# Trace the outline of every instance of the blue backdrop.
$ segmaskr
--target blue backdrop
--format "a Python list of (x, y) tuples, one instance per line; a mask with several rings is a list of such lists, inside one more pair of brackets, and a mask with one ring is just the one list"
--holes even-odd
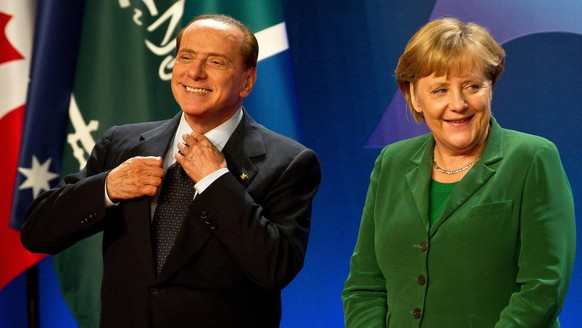
[[(405, 110), (398, 94), (393, 72), (405, 44), (417, 29), (431, 18), (446, 15), (476, 22), (486, 26), (507, 51), (506, 73), (501, 77), (494, 93), (493, 112), (502, 126), (544, 136), (557, 144), (572, 185), (576, 204), (582, 204), (582, 154), (575, 148), (581, 140), (582, 68), (582, 4), (576, 1), (504, 0), (484, 1), (369, 0), (363, 1), (322, 1), (286, 0), (284, 6), (304, 134), (304, 142), (319, 153), (323, 170), (323, 180), (314, 208), (312, 235), (304, 270), (285, 292), (284, 327), (343, 327), (340, 294), (349, 269), (349, 260), (356, 240), (361, 212), (372, 166), (382, 144), (424, 131), (411, 122), (406, 124)], [(560, 317), (563, 327), (582, 327), (579, 311), (582, 307), (582, 256), (579, 252), (565, 307)], [(581, 227), (582, 215), (578, 210), (577, 223)], [(382, 132), (381, 125), (390, 127)]]
[[(284, 292), (284, 306), (282, 327), (343, 327), (343, 317), (340, 295), (349, 267), (349, 260), (355, 243), (370, 172), (382, 145), (426, 131), (423, 127), (417, 127), (407, 115), (393, 77), (393, 71), (406, 42), (418, 28), (432, 18), (447, 15), (477, 22), (489, 28), (496, 39), (502, 43), (507, 53), (506, 73), (500, 79), (494, 93), (493, 112), (502, 126), (544, 136), (557, 144), (572, 185), (576, 204), (582, 204), (582, 156), (575, 143), (582, 140), (579, 126), (582, 121), (579, 107), (582, 102), (582, 19), (582, 2), (563, 0), (462, 1), (392, 0), (282, 0), (290, 46), (300, 112), (302, 142), (318, 152), (322, 165), (323, 180), (314, 207), (312, 232), (305, 267), (297, 278)], [(39, 267), (41, 278), (41, 327), (64, 327), (75, 326), (60, 296), (50, 261), (43, 261)], [(0, 324), (10, 322), (12, 327), (26, 327), (26, 321), (19, 313), (25, 308), (24, 277), (18, 277), (0, 295)], [(579, 252), (565, 307), (560, 317), (563, 327), (581, 327), (582, 321), (578, 313), (582, 306), (582, 256)], [(580, 228), (582, 216), (579, 210), (577, 222)]]

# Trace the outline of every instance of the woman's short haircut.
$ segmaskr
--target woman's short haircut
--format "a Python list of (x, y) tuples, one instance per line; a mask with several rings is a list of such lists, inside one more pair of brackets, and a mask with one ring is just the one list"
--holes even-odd
[(485, 28), (474, 23), (464, 23), (454, 18), (441, 18), (430, 22), (425, 25), (411, 38), (399, 60), (395, 73), (396, 80), (417, 123), (425, 121), (423, 115), (415, 111), (411, 102), (410, 84), (416, 85), (418, 79), (431, 75), (442, 76), (452, 74), (462, 74), (474, 72), (483, 72), (491, 82), (493, 87), (504, 68), (505, 53), (503, 49), (493, 38)]

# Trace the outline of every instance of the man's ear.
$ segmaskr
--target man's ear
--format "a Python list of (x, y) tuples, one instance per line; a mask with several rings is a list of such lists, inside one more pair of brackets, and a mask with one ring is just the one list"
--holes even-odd
[(246, 76), (245, 83), (242, 88), (240, 92), (240, 97), (243, 98), (247, 97), (250, 93), (256, 81), (257, 77), (256, 71), (256, 67), (251, 67), (253, 68), (248, 69), (246, 73), (247, 74)]

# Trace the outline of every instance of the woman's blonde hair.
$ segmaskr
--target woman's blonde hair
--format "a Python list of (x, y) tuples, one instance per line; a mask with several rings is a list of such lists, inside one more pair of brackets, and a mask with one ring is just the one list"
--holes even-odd
[(496, 81), (503, 71), (504, 67), (505, 53), (501, 46), (497, 43), (485, 28), (473, 23), (464, 23), (454, 18), (441, 18), (430, 22), (425, 25), (411, 38), (399, 60), (395, 73), (396, 80), (417, 123), (425, 121), (423, 115), (415, 111), (411, 102), (410, 84), (416, 85), (418, 79), (434, 74), (439, 76), (479, 71), (483, 72), (494, 86)]

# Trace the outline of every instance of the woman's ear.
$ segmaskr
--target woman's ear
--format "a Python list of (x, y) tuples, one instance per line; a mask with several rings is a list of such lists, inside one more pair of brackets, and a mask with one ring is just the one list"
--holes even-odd
[(410, 95), (410, 99), (411, 103), (413, 106), (413, 110), (414, 110), (419, 113), (422, 113), (422, 111), (420, 107), (418, 102), (417, 95), (414, 85), (414, 83), (410, 82), (410, 88), (409, 86)]

